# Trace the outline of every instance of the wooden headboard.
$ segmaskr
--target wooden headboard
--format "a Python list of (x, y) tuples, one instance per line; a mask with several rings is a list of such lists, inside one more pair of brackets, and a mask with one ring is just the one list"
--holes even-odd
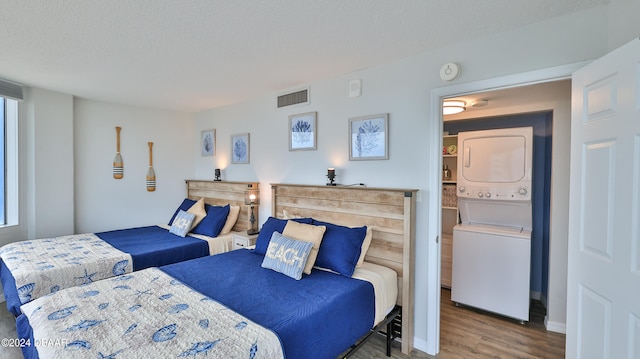
[(397, 189), (357, 187), (272, 184), (272, 216), (283, 219), (285, 210), (291, 215), (307, 217), (346, 226), (371, 226), (373, 230), (373, 237), (371, 245), (364, 260), (394, 269), (398, 274), (398, 304), (402, 306), (402, 352), (408, 355), (413, 347), (414, 295), (414, 271), (415, 215), (416, 189)]
[[(187, 198), (197, 200), (201, 198), (205, 198), (205, 203), (218, 206), (229, 204), (233, 206), (240, 206), (241, 209), (236, 223), (232, 230), (235, 231), (247, 231), (250, 227), (249, 217), (250, 215), (250, 210), (249, 206), (245, 205), (245, 190), (258, 190), (259, 182), (232, 182), (220, 181), (198, 180), (186, 180), (187, 188)], [(257, 218), (258, 209), (256, 209), (256, 216)]]

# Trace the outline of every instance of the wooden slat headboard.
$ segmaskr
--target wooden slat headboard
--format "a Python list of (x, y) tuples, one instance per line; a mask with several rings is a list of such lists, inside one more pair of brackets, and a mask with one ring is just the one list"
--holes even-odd
[[(258, 190), (259, 182), (232, 182), (220, 181), (198, 180), (186, 180), (187, 186), (187, 197), (194, 200), (204, 198), (206, 203), (212, 205), (219, 206), (228, 204), (236, 206), (240, 206), (241, 209), (236, 223), (232, 230), (235, 231), (247, 231), (250, 227), (249, 217), (250, 215), (250, 208), (245, 203), (244, 198), (246, 190)], [(258, 211), (256, 207), (256, 218)]]
[(402, 306), (402, 352), (408, 355), (413, 347), (414, 295), (414, 271), (415, 215), (416, 189), (399, 189), (329, 186), (298, 185), (286, 184), (272, 184), (272, 216), (283, 219), (285, 210), (292, 215), (312, 218), (345, 226), (369, 226), (373, 228), (373, 240), (364, 260), (394, 269), (398, 274), (398, 304)]

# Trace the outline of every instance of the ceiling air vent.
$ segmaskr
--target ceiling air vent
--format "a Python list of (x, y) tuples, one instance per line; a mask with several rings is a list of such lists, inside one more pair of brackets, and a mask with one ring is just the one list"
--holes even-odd
[(309, 90), (307, 89), (281, 95), (277, 97), (277, 108), (280, 108), (288, 106), (301, 104), (305, 104), (309, 103)]

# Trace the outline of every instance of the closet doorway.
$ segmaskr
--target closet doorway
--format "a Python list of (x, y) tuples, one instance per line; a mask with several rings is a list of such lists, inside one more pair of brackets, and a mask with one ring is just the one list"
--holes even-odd
[[(537, 240), (532, 243), (532, 298), (540, 301), (546, 309), (544, 324), (547, 330), (564, 333), (566, 312), (566, 253), (568, 228), (569, 168), (571, 85), (570, 79), (566, 79), (504, 89), (465, 94), (447, 96), (446, 100), (453, 99), (465, 102), (465, 111), (458, 114), (442, 116), (441, 129), (452, 129), (451, 135), (467, 126), (470, 130), (481, 126), (510, 126), (503, 121), (508, 122), (510, 118), (529, 117), (533, 114), (542, 114), (549, 118), (547, 128), (539, 124), (538, 137), (543, 136), (542, 141), (548, 152), (543, 168), (537, 171), (547, 171), (544, 186), (539, 186), (545, 193), (537, 199), (547, 203), (538, 203), (539, 216), (546, 216), (546, 220), (538, 221)], [(441, 214), (441, 229), (440, 236), (443, 240), (441, 258), (441, 283), (447, 283), (448, 265), (446, 261), (450, 255), (444, 239), (450, 237), (451, 207), (448, 202)], [(440, 191), (444, 197), (442, 177), (439, 177)], [(441, 333), (441, 343), (447, 343), (446, 333)], [(447, 137), (442, 137), (442, 145), (446, 145)], [(486, 125), (474, 125), (475, 120)], [(505, 325), (511, 324), (509, 319), (505, 318)]]

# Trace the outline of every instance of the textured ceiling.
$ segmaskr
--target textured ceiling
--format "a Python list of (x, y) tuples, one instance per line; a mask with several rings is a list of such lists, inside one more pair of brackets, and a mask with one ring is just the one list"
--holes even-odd
[(0, 0), (0, 78), (96, 100), (154, 108), (197, 111), (242, 101), (269, 92), (276, 92), (405, 58), (449, 43), (509, 30), (528, 24), (609, 3), (610, 0), (324, 0), (65, 0)]

